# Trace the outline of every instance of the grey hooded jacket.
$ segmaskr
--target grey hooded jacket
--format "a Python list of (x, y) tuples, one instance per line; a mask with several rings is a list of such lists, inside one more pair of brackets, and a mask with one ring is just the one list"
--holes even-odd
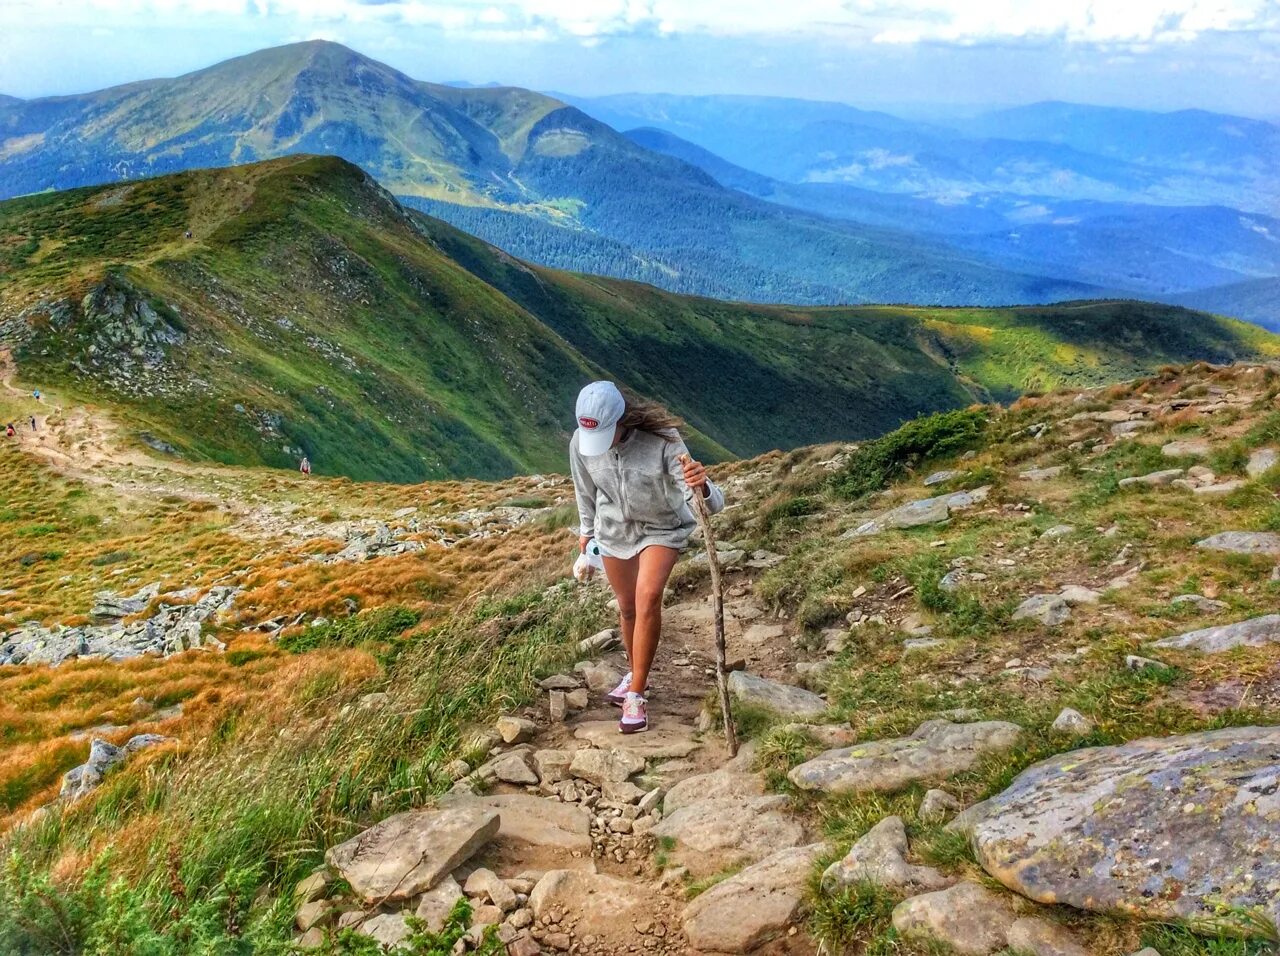
[[(580, 520), (580, 534), (594, 537), (607, 556), (630, 559), (652, 544), (683, 550), (697, 524), (692, 511), (692, 492), (684, 482), (680, 456), (689, 453), (685, 444), (677, 435), (671, 440), (651, 432), (632, 430), (623, 441), (602, 455), (587, 458), (579, 453), (576, 433), (570, 444), (570, 462)], [(709, 494), (705, 499), (710, 514), (722, 511), (725, 503), (722, 491), (708, 480)]]

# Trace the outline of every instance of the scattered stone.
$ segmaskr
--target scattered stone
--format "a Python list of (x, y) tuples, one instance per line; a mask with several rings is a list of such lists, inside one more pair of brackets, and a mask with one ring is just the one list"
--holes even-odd
[(371, 917), (359, 924), (355, 931), (360, 934), (374, 939), (386, 949), (391, 949), (408, 939), (412, 932), (403, 915), (399, 913), (384, 913)]
[(668, 817), (676, 810), (703, 800), (725, 798), (763, 796), (764, 790), (763, 780), (759, 775), (737, 771), (724, 767), (710, 773), (688, 777), (675, 783), (666, 793), (663, 803), (664, 812)]
[(1054, 756), (1025, 770), (1006, 791), (964, 812), (950, 826), (969, 836), (982, 866), (1003, 883), (1033, 900), (1102, 912), (1123, 911), (1147, 920), (1209, 919), (1224, 906), (1259, 910), (1273, 922), (1280, 917), (1280, 855), (1275, 854), (1275, 833), (1280, 820), (1280, 798), (1276, 792), (1280, 727), (1245, 727), (1168, 737), (1141, 739), (1117, 746), (1088, 748)]
[(785, 812), (790, 800), (781, 794), (764, 796), (726, 797), (705, 799), (666, 812), (663, 819), (651, 832), (656, 837), (674, 839), (680, 863), (699, 876), (716, 871), (724, 861), (748, 859), (752, 862), (779, 850), (797, 846), (803, 842), (804, 832), (802, 825)]
[(1250, 455), (1246, 467), (1246, 474), (1251, 478), (1259, 477), (1280, 463), (1280, 451), (1273, 447), (1255, 449)]
[(1202, 549), (1247, 554), (1258, 554), (1280, 556), (1280, 533), (1268, 532), (1255, 532), (1229, 531), (1216, 534), (1197, 542), (1196, 546)]
[(473, 898), (480, 897), (488, 900), (504, 913), (517, 909), (518, 904), (516, 893), (491, 870), (483, 867), (475, 870), (467, 877), (463, 890), (466, 895)]
[(903, 650), (908, 653), (928, 650), (943, 645), (945, 642), (939, 639), (927, 638), (910, 638), (903, 641)]
[(504, 716), (499, 718), (495, 724), (495, 728), (501, 736), (503, 741), (509, 744), (520, 743), (531, 740), (536, 733), (537, 727), (534, 722), (525, 718), (510, 716)]
[(1139, 431), (1153, 427), (1153, 423), (1145, 420), (1137, 419), (1119, 422), (1111, 426), (1111, 433), (1116, 437), (1129, 437)]
[(1093, 723), (1081, 713), (1071, 708), (1064, 708), (1054, 720), (1051, 727), (1054, 732), (1076, 736), (1086, 736), (1092, 732), (1094, 728)]
[(1037, 482), (1050, 480), (1059, 476), (1065, 470), (1065, 466), (1053, 466), (1026, 470), (1019, 473), (1019, 478), (1033, 482)]
[(590, 661), (580, 661), (575, 666), (575, 671), (581, 675), (586, 683), (589, 690), (596, 693), (604, 693), (611, 690), (619, 683), (622, 675), (614, 668), (607, 665)]
[(1024, 600), (1013, 612), (1012, 620), (1030, 619), (1050, 628), (1059, 625), (1070, 619), (1071, 614), (1069, 604), (1061, 594), (1035, 594)]
[(815, 860), (825, 848), (822, 843), (778, 851), (700, 894), (683, 911), (683, 924), (690, 946), (699, 951), (732, 954), (750, 953), (784, 933), (803, 916), (806, 880)]
[(1005, 947), (1008, 933), (1017, 919), (1016, 913), (1004, 898), (976, 883), (962, 882), (948, 889), (913, 897), (899, 904), (892, 912), (893, 927), (904, 937), (943, 944), (962, 956), (989, 956)]
[(575, 677), (568, 675), (554, 675), (544, 679), (539, 682), (540, 689), (547, 691), (569, 691), (577, 689), (581, 686), (581, 682)]
[(573, 756), (570, 751), (545, 749), (536, 751), (532, 755), (534, 767), (541, 781), (547, 784), (559, 783), (568, 777), (569, 768)]
[(526, 751), (517, 751), (502, 755), (485, 765), (494, 775), (500, 781), (516, 785), (536, 785), (539, 781), (539, 777), (534, 768), (531, 754)]
[(478, 807), (457, 807), (444, 809), (408, 811), (386, 818), (350, 840), (331, 848), (326, 854), (326, 862), (343, 877), (366, 903), (407, 900), (429, 889), (496, 835), (500, 825), (499, 815), (494, 811)]
[(568, 714), (567, 696), (564, 691), (556, 690), (552, 690), (549, 694), (549, 717), (554, 722), (560, 722), (564, 721)]
[(785, 625), (770, 623), (756, 623), (746, 628), (742, 635), (742, 640), (749, 644), (762, 644), (785, 636), (786, 630)]
[(961, 472), (954, 470), (941, 470), (931, 474), (924, 479), (923, 486), (930, 487), (945, 483), (957, 477)]
[(984, 754), (1009, 751), (1021, 740), (1022, 730), (1018, 725), (1000, 721), (958, 724), (945, 720), (933, 720), (922, 723), (911, 736), (870, 742), (828, 751), (792, 770), (789, 775), (791, 782), (802, 789), (835, 792), (864, 791), (893, 792), (917, 781), (937, 781), (972, 768)]
[(1196, 630), (1154, 642), (1152, 647), (1201, 651), (1207, 653), (1217, 653), (1243, 646), (1257, 647), (1280, 642), (1280, 614), (1271, 614), (1234, 623)]
[(1074, 526), (1063, 524), (1050, 527), (1043, 532), (1039, 537), (1043, 540), (1054, 540), (1071, 535), (1075, 530)]
[(1125, 656), (1125, 664), (1127, 669), (1132, 670), (1142, 670), (1149, 667), (1159, 668), (1163, 669), (1169, 666), (1163, 662), (1137, 655), (1130, 654)]
[(1161, 451), (1164, 456), (1169, 458), (1204, 457), (1210, 453), (1210, 447), (1208, 441), (1203, 439), (1174, 440), (1162, 446)]
[(300, 931), (305, 932), (316, 926), (325, 925), (331, 921), (334, 913), (334, 906), (328, 900), (317, 900), (305, 903), (298, 907), (295, 916), (295, 926)]
[(325, 896), (332, 881), (326, 869), (321, 868), (299, 882), (294, 889), (293, 898), (296, 903), (303, 904), (312, 902)]
[(1167, 469), (1142, 475), (1120, 479), (1118, 483), (1121, 488), (1140, 485), (1147, 486), (1165, 486), (1183, 475), (1183, 469)]
[(842, 534), (841, 538), (853, 538), (874, 535), (890, 529), (902, 529), (937, 523), (948, 520), (952, 511), (964, 509), (985, 500), (990, 490), (989, 485), (975, 489), (911, 502), (890, 510)]
[(1089, 951), (1084, 948), (1068, 930), (1059, 924), (1041, 918), (1024, 917), (1016, 920), (1007, 933), (1007, 945), (1010, 950), (1035, 956), (1090, 956)]
[(1242, 488), (1246, 485), (1245, 481), (1240, 478), (1214, 484), (1193, 488), (1193, 494), (1204, 496), (1213, 496), (1229, 494)]
[(942, 822), (961, 809), (961, 805), (958, 799), (945, 790), (933, 788), (926, 791), (918, 811), (918, 818), (925, 823)]
[(583, 654), (596, 654), (617, 648), (621, 645), (620, 635), (616, 629), (609, 628), (601, 631), (580, 641), (578, 645), (579, 652)]
[(818, 717), (827, 710), (827, 704), (819, 696), (803, 689), (771, 680), (742, 671), (735, 671), (728, 677), (728, 690), (744, 703), (763, 707), (785, 715), (803, 718)]
[(414, 915), (425, 923), (431, 932), (440, 932), (457, 901), (463, 897), (463, 889), (451, 875), (445, 875), (437, 885), (424, 893), (419, 900)]
[(122, 746), (118, 747), (100, 738), (93, 738), (90, 743), (89, 756), (85, 763), (67, 771), (62, 780), (59, 798), (68, 801), (74, 801), (86, 795), (99, 786), (107, 772), (135, 753), (164, 742), (170, 738), (154, 734), (140, 734), (131, 738)]
[(1172, 598), (1171, 605), (1176, 606), (1192, 605), (1201, 612), (1210, 613), (1227, 609), (1229, 605), (1225, 602), (1208, 598), (1199, 594), (1182, 594)]
[(575, 712), (583, 710), (589, 705), (589, 691), (583, 687), (566, 693), (566, 703), (571, 712)]
[(844, 858), (830, 865), (824, 872), (822, 879), (822, 890), (829, 895), (846, 887), (866, 881), (910, 895), (937, 890), (951, 885), (956, 881), (929, 867), (910, 864), (905, 860), (909, 849), (905, 826), (899, 816), (889, 816), (882, 820), (855, 843)]

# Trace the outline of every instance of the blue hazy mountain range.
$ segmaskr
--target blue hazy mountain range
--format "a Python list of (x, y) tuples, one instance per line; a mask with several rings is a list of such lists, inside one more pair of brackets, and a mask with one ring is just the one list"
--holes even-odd
[(745, 300), (832, 303), (1004, 304), (1108, 296), (1166, 299), (1217, 289), (1217, 302), (1247, 301), (1253, 321), (1273, 322), (1265, 292), (1250, 284), (1280, 275), (1280, 224), (1273, 217), (1278, 176), (1275, 125), (1199, 112), (1157, 114), (1050, 103), (923, 122), (841, 104), (763, 97), (631, 95), (583, 99), (507, 87), (422, 82), (337, 44), (315, 41), (264, 50), (173, 79), (149, 80), (77, 96), (0, 101), (0, 197), (307, 152), (339, 155), (364, 167), (399, 198), (520, 256), (553, 266), (647, 281), (674, 291)]

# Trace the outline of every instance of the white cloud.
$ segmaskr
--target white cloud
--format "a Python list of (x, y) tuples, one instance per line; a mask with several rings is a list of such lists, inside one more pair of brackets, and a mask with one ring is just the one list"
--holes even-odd
[(661, 35), (696, 33), (726, 36), (794, 36), (895, 45), (925, 42), (967, 45), (985, 42), (1063, 40), (1076, 43), (1136, 46), (1187, 43), (1207, 33), (1251, 32), (1261, 44), (1273, 44), (1280, 27), (1280, 4), (1273, 0), (786, 0), (520, 0), (67, 0), (51, 4), (44, 0), (5, 0), (0, 5), (0, 23), (18, 24), (30, 16), (47, 25), (91, 26), (183, 18), (272, 19), (296, 25), (298, 31), (325, 24), (430, 26), (472, 34), (542, 30), (583, 40), (645, 31)]

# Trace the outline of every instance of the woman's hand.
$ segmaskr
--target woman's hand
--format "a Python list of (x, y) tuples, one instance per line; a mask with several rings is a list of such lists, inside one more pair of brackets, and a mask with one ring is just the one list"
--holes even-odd
[(707, 485), (707, 473), (705, 467), (690, 456), (684, 455), (681, 459), (684, 480), (689, 488), (701, 491), (704, 496), (710, 494)]
[(580, 553), (585, 553), (589, 543), (591, 541), (591, 537), (587, 536), (579, 536), (579, 547)]

